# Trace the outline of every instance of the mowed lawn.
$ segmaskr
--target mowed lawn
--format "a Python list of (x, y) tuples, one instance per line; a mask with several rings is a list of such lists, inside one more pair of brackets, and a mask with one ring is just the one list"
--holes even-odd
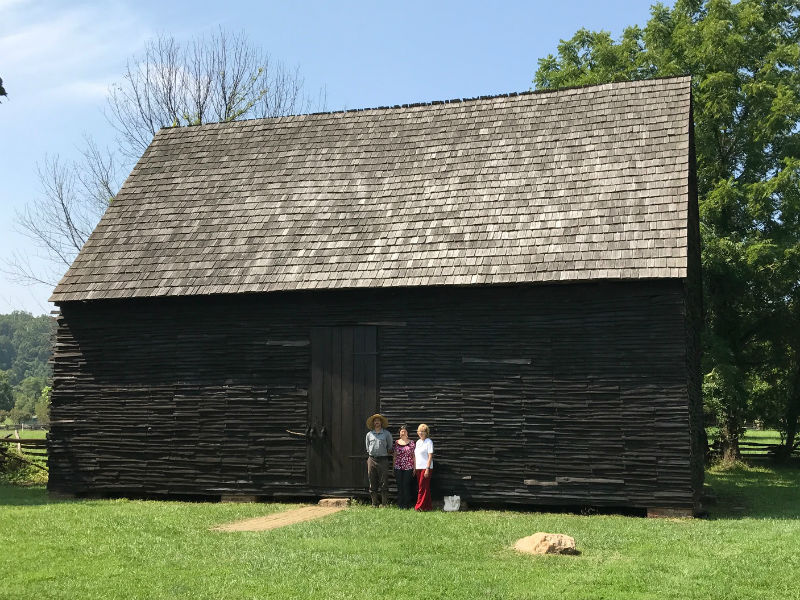
[[(21, 439), (44, 439), (47, 434), (47, 430), (43, 429), (17, 429)], [(14, 429), (0, 429), (0, 437), (14, 437)]]
[[(756, 468), (710, 474), (708, 478), (719, 498), (708, 520), (659, 520), (634, 517), (486, 511), (417, 514), (396, 509), (375, 509), (357, 506), (324, 519), (261, 533), (221, 533), (208, 530), (212, 525), (286, 509), (292, 505), (266, 504), (253, 505), (112, 500), (50, 501), (43, 489), (0, 486), (0, 598), (148, 598), (340, 598), (349, 600), (382, 598), (613, 599), (633, 598), (718, 599), (798, 599), (800, 591), (800, 469)], [(566, 533), (576, 538), (581, 556), (518, 556), (510, 547), (517, 538), (539, 531)]]

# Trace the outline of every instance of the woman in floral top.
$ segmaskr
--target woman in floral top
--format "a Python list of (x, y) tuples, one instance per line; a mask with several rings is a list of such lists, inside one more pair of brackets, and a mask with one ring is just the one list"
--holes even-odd
[(399, 508), (406, 508), (411, 509), (414, 505), (414, 500), (415, 494), (412, 488), (414, 480), (414, 470), (415, 462), (414, 458), (415, 442), (409, 439), (407, 429), (404, 424), (399, 430), (399, 439), (395, 441), (393, 446), (394, 466), (394, 471), (397, 484), (398, 494), (397, 499)]

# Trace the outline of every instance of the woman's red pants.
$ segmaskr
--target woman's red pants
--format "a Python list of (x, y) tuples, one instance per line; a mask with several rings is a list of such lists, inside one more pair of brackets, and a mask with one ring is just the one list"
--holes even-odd
[(432, 474), (432, 470), (429, 471), (427, 479), (425, 476), (425, 469), (417, 469), (416, 474), (418, 485), (418, 495), (415, 510), (420, 511), (428, 511), (432, 509), (432, 505), (430, 487), (431, 478)]

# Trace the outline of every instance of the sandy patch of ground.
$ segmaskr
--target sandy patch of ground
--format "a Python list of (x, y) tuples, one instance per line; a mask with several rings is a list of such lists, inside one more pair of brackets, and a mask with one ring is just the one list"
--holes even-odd
[(345, 506), (306, 506), (265, 516), (219, 525), (212, 528), (213, 531), (231, 532), (238, 531), (264, 531), (278, 528), (302, 522), (318, 519), (345, 509)]

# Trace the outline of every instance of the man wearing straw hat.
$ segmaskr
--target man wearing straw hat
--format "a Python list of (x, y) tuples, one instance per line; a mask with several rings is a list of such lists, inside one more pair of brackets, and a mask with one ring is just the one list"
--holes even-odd
[(366, 436), (366, 448), (368, 455), (367, 466), (369, 481), (369, 489), (373, 508), (378, 506), (378, 492), (380, 491), (382, 504), (388, 507), (388, 476), (390, 465), (390, 453), (393, 446), (393, 440), (391, 435), (388, 431), (388, 419), (382, 415), (377, 413), (367, 418), (367, 426), (370, 430)]

